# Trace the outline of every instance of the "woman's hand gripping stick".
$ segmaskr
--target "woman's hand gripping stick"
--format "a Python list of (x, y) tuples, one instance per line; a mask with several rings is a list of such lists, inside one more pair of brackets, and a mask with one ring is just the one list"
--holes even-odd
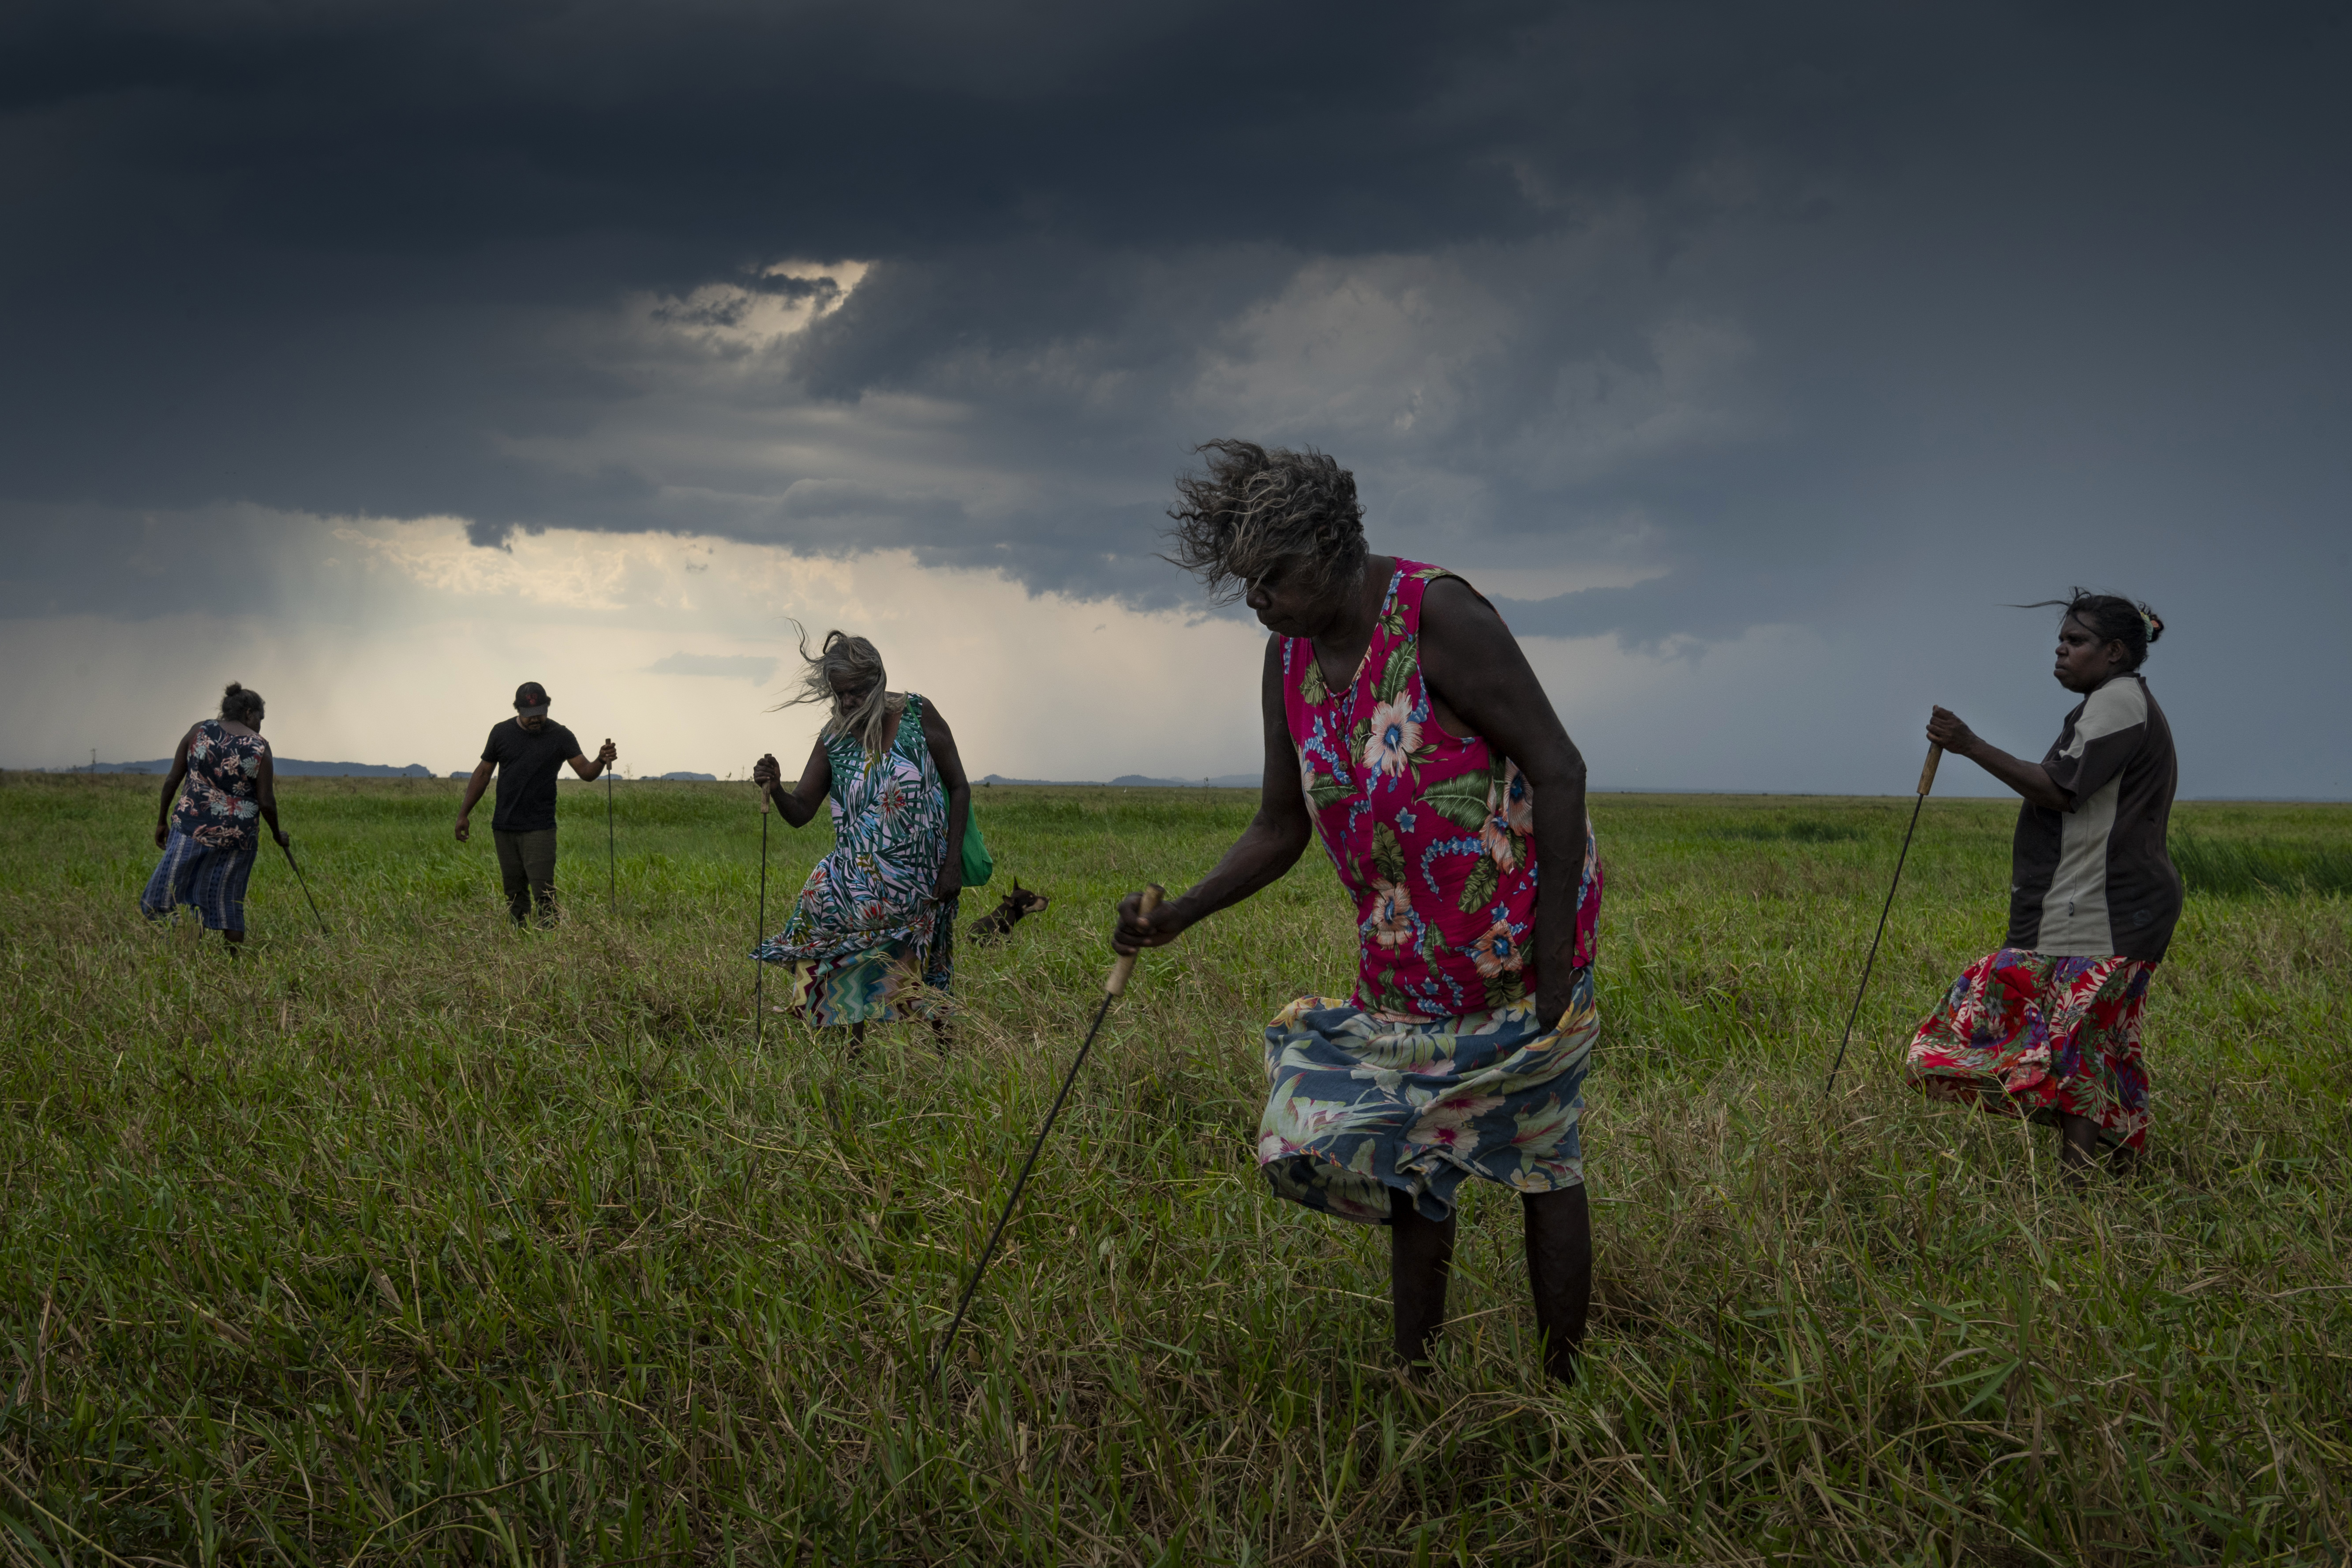
[[(1134, 971), (1139, 952), (1118, 956), (1106, 984), (1106, 996), (1115, 998), (1122, 994)], [(1164, 889), (1156, 883), (1146, 887), (1139, 896), (1139, 912), (1147, 918), (1159, 907), (1164, 897)]]
[[(760, 779), (761, 822), (759, 928), (755, 932), (755, 950), (768, 939), (765, 925), (765, 904), (767, 882), (770, 795), (775, 782), (772, 779)], [(763, 1045), (764, 1025), (764, 975), (767, 965), (765, 961), (754, 958), (759, 966), (755, 980), (755, 1051)]]

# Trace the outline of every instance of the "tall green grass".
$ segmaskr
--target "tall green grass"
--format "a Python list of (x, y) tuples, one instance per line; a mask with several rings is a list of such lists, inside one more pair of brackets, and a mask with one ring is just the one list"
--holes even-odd
[(2352, 846), (2216, 839), (2185, 831), (2170, 837), (2168, 849), (2190, 892), (2211, 896), (2242, 896), (2284, 892), (2342, 896), (2352, 893)]
[[(2352, 1496), (2352, 1168), (2345, 1004), (2352, 931), (2343, 900), (2286, 886), (2256, 899), (2194, 895), (2149, 1011), (2157, 1127), (2139, 1178), (2070, 1195), (2043, 1132), (1915, 1100), (1895, 1076), (1909, 1025), (2001, 929), (2010, 812), (1989, 803), (1930, 802), (1836, 1100), (1820, 1090), (1910, 802), (1595, 797), (1610, 880), (1600, 973), (1606, 1031), (1587, 1090), (1599, 1298), (1585, 1382), (1563, 1394), (1538, 1378), (1511, 1195), (1472, 1187), (1441, 1367), (1416, 1387), (1385, 1367), (1385, 1237), (1277, 1204), (1254, 1172), (1260, 1024), (1292, 994), (1348, 984), (1350, 918), (1318, 853), (1265, 895), (1146, 959), (1049, 1146), (938, 1392), (924, 1360), (1099, 992), (1108, 900), (1150, 878), (1179, 886), (1203, 871), (1253, 807), (1239, 793), (988, 789), (978, 801), (1001, 870), (1055, 900), (1002, 948), (963, 952), (957, 1049), (942, 1058), (921, 1029), (881, 1030), (862, 1058), (775, 1016), (755, 1051), (751, 1005), (759, 821), (740, 787), (634, 784), (621, 791), (617, 917), (605, 911), (602, 792), (565, 792), (564, 925), (545, 935), (509, 928), (488, 843), (453, 844), (454, 783), (287, 781), (282, 799), (333, 935), (320, 941), (281, 859), (256, 870), (247, 954), (139, 921), (152, 781), (0, 777), (0, 1552), (17, 1563), (121, 1562), (2090, 1563), (2340, 1562)], [(2344, 844), (2352, 814), (2333, 808), (2189, 807), (2182, 835), (2222, 846)], [(771, 926), (825, 840), (776, 829)]]

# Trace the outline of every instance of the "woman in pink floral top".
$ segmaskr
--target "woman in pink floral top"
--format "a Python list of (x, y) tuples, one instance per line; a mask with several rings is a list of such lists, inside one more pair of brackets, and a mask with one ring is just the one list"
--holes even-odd
[(260, 695), (232, 681), (226, 689), (219, 718), (196, 722), (180, 742), (162, 791), (154, 842), (164, 853), (142, 896), (142, 910), (158, 920), (184, 904), (195, 910), (205, 929), (220, 931), (228, 944), (241, 943), (245, 934), (244, 897), (265, 820), (281, 847), (290, 842), (278, 824), (271, 752), (260, 733), (266, 707)]
[[(1520, 1191), (1538, 1328), (1549, 1373), (1572, 1382), (1589, 1302), (1591, 1253), (1580, 1144), (1581, 1085), (1599, 1026), (1591, 974), (1602, 877), (1585, 809), (1585, 766), (1507, 627), (1467, 582), (1437, 567), (1369, 552), (1351, 476), (1327, 456), (1213, 441), (1206, 473), (1181, 479), (1171, 559), (1199, 574), (1213, 593), (1239, 594), (1272, 632), (1262, 685), (1266, 765), (1258, 816), (1206, 879), (1146, 917), (1133, 895), (1122, 903), (1113, 945), (1122, 953), (1171, 942), (1188, 925), (1276, 881), (1318, 837), (1358, 909), (1360, 948), (1352, 997), (1301, 996), (1265, 1028), (1269, 1098), (1257, 1153), (1276, 1194), (1345, 1219), (1391, 1226), (1395, 1351), (1409, 1366), (1423, 1362), (1443, 1322), (1459, 1183), (1475, 1175)], [(1538, 897), (1548, 868), (1557, 893)]]

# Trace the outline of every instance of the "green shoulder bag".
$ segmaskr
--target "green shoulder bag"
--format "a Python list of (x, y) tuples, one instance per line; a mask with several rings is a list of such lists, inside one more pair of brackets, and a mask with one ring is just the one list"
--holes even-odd
[(976, 814), (968, 811), (967, 822), (962, 842), (961, 860), (963, 887), (976, 888), (986, 884), (993, 875), (994, 863), (982, 837)]

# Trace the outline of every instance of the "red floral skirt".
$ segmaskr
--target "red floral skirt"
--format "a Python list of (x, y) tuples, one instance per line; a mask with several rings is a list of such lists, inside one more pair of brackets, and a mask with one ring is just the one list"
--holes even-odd
[(2054, 1121), (2059, 1112), (2084, 1117), (2097, 1123), (2102, 1141), (2137, 1150), (2143, 1146), (2150, 1118), (2139, 1034), (2147, 991), (2157, 963), (2117, 957), (2055, 956), (2004, 948), (1971, 964), (1919, 1028), (1906, 1056), (1906, 1077), (1932, 1098), (1976, 1102), (2002, 1114)]

